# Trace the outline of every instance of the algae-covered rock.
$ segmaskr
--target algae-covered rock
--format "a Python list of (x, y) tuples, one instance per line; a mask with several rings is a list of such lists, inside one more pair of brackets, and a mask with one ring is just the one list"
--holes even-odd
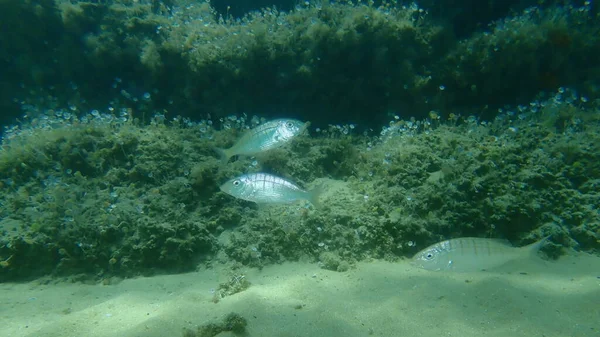
[[(281, 111), (304, 116), (322, 128), (342, 122), (378, 129), (394, 114), (422, 119), (434, 111), (443, 115), (473, 113), (490, 120), (506, 105), (527, 104), (540, 92), (552, 92), (561, 86), (572, 86), (592, 99), (598, 97), (598, 61), (587, 56), (597, 52), (600, 45), (597, 11), (591, 3), (575, 6), (557, 6), (555, 1), (477, 5), (466, 2), (453, 5), (454, 10), (441, 10), (447, 3), (424, 1), (417, 6), (385, 1), (350, 3), (300, 3), (288, 12), (271, 6), (238, 18), (234, 13), (242, 3), (230, 4), (178, 0), (160, 1), (98, 1), (4, 0), (0, 6), (0, 20), (11, 28), (0, 33), (6, 47), (0, 65), (6, 72), (2, 92), (3, 116), (18, 117), (24, 111), (32, 115), (40, 115), (37, 103), (53, 108), (67, 107), (77, 115), (105, 107), (118, 100), (122, 100), (137, 118), (147, 120), (146, 111), (167, 112), (198, 119), (210, 114), (216, 119), (247, 111), (277, 118)], [(474, 11), (481, 15), (463, 16)], [(527, 9), (525, 3), (537, 6)]]
[[(0, 153), (0, 281), (47, 275), (88, 275), (93, 281), (160, 272), (182, 272), (210, 263), (230, 262), (258, 268), (291, 260), (321, 261), (327, 269), (345, 270), (356, 261), (372, 258), (399, 259), (445, 237), (474, 236), (508, 238), (516, 243), (552, 233), (551, 256), (558, 256), (564, 247), (593, 252), (599, 251), (597, 202), (600, 173), (598, 118), (598, 60), (586, 56), (599, 54), (598, 23), (590, 6), (545, 6), (522, 10), (458, 39), (422, 8), (392, 4), (302, 3), (289, 13), (268, 8), (239, 19), (219, 15), (209, 3), (182, 1), (5, 1), (0, 4), (0, 21), (12, 29), (0, 32), (6, 47), (0, 65), (5, 72), (2, 85), (3, 117), (18, 111), (18, 124), (5, 128)], [(292, 113), (313, 124), (309, 132), (282, 149), (221, 165), (213, 149), (230, 143), (261, 120), (242, 111), (269, 117)], [(319, 208), (304, 204), (264, 206), (233, 198), (219, 191), (219, 183), (243, 173), (262, 171), (283, 176), (308, 189), (324, 187)]]
[[(207, 211), (198, 206), (207, 200), (206, 191), (216, 188), (213, 182), (215, 178), (193, 185), (188, 179), (190, 169), (208, 158), (216, 162), (217, 158), (204, 156), (212, 151), (206, 140), (199, 138), (187, 138), (175, 128), (143, 128), (130, 123), (117, 123), (109, 116), (99, 117), (94, 123), (75, 125), (59, 120), (64, 126), (54, 129), (38, 129), (35, 134), (18, 136), (5, 146), (0, 156), (0, 168), (3, 178), (3, 191), (14, 191), (4, 195), (2, 215), (14, 221), (3, 221), (3, 229), (12, 232), (2, 236), (1, 256), (10, 257), (3, 268), (2, 279), (21, 278), (52, 272), (57, 274), (88, 273), (104, 278), (113, 275), (130, 276), (162, 270), (181, 271), (194, 269), (201, 259), (215, 249), (216, 241), (205, 220), (194, 215)], [(195, 188), (206, 188), (205, 194), (195, 193)]]
[(320, 255), (319, 259), (323, 268), (330, 270), (341, 272), (347, 271), (350, 267), (349, 263), (340, 259), (340, 258), (337, 254), (330, 252), (325, 252)]

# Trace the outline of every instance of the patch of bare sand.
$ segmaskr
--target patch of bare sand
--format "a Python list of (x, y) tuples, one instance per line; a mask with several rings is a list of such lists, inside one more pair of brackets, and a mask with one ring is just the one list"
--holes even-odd
[(556, 262), (526, 261), (509, 265), (492, 272), (466, 273), (440, 273), (416, 269), (406, 262), (392, 263), (382, 261), (364, 262), (344, 273), (323, 270), (314, 264), (292, 263), (270, 266), (261, 270), (248, 270), (246, 276), (253, 285), (245, 291), (225, 298), (214, 304), (211, 290), (227, 279), (226, 271), (217, 269), (185, 274), (132, 279), (110, 286), (74, 284), (40, 285), (36, 282), (0, 285), (0, 336), (50, 337), (85, 336), (93, 337), (181, 336), (184, 328), (193, 328), (207, 322), (220, 319), (233, 310), (248, 319), (247, 336), (278, 337), (440, 336), (481, 337), (557, 336), (583, 337), (600, 336), (600, 258), (582, 254), (564, 257)]

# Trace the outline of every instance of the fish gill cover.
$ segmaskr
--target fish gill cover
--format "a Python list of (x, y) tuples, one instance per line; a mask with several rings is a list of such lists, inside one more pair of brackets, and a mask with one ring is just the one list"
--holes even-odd
[[(48, 274), (75, 275), (79, 279), (184, 271), (215, 263), (261, 267), (267, 264), (309, 257), (326, 268), (344, 271), (355, 261), (372, 257), (394, 259), (409, 255), (444, 238), (466, 236), (504, 237), (520, 244), (553, 233), (547, 254), (559, 256), (562, 246), (597, 253), (600, 247), (600, 218), (598, 207), (600, 172), (598, 80), (599, 25), (589, 3), (578, 6), (550, 4), (516, 11), (458, 38), (449, 24), (414, 4), (304, 3), (287, 13), (269, 7), (240, 18), (219, 15), (209, 3), (190, 1), (5, 1), (0, 2), (0, 20), (7, 29), (2, 30), (2, 115), (6, 122), (0, 154), (0, 282)], [(295, 205), (266, 210), (219, 193), (219, 185), (230, 178), (252, 172), (267, 172), (291, 179), (308, 189), (324, 185), (323, 211)], [(317, 125), (284, 148), (222, 165), (212, 148), (231, 146), (244, 130), (285, 114)]]

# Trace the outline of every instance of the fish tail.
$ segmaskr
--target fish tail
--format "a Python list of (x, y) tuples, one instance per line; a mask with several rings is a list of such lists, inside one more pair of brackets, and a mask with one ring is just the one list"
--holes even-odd
[(530, 256), (537, 256), (537, 254), (540, 249), (547, 241), (551, 236), (549, 235), (535, 242), (521, 248), (522, 250), (527, 252)]
[(320, 185), (309, 191), (308, 192), (308, 201), (312, 204), (315, 209), (319, 209), (322, 205), (319, 199), (325, 189), (323, 185)]
[(221, 164), (227, 164), (232, 156), (227, 149), (217, 148), (219, 147), (213, 147), (213, 149), (217, 154), (218, 155), (221, 162)]

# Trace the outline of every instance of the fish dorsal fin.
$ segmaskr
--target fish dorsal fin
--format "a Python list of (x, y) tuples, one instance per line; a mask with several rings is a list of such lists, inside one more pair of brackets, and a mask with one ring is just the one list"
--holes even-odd
[(507, 239), (495, 238), (490, 238), (489, 240), (496, 243), (504, 245), (511, 247), (513, 247), (513, 245)]
[[(513, 247), (513, 246), (510, 241), (506, 240), (508, 239), (495, 238), (491, 238), (473, 237), (466, 237), (462, 238), (456, 238), (459, 239), (467, 239), (478, 240), (482, 240), (490, 242), (511, 247)], [(453, 239), (448, 240), (449, 241)]]

